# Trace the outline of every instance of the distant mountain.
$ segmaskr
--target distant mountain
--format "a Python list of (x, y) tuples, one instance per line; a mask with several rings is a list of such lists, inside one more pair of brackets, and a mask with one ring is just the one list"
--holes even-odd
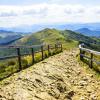
[(22, 33), (10, 31), (4, 30), (0, 30), (0, 37), (4, 37), (17, 35), (22, 35)]
[(32, 34), (28, 32), (27, 33), (25, 32), (17, 32), (5, 29), (6, 30), (2, 29), (4, 30), (0, 30), (0, 37), (5, 37), (9, 36), (20, 35), (25, 36), (23, 35)]
[(32, 32), (36, 32), (42, 30), (46, 28), (54, 28), (60, 30), (64, 30), (68, 29), (69, 30), (74, 30), (72, 31), (77, 30), (81, 28), (85, 28), (84, 27), (89, 29), (92, 30), (100, 31), (100, 23), (63, 23), (61, 24), (38, 24), (40, 25), (36, 24), (30, 25), (25, 25), (19, 26), (8, 28), (4, 28), (0, 27), (0, 30), (6, 30), (16, 32), (22, 32), (23, 34), (23, 32), (27, 33)]
[(91, 30), (87, 28), (82, 28), (75, 31), (83, 34), (83, 35), (90, 36), (100, 37), (100, 31)]
[(15, 32), (2, 29), (1, 31), (0, 29), (0, 45), (4, 45), (12, 43), (12, 42), (21, 38), (22, 38), (23, 34), (19, 32)]
[(46, 28), (54, 28), (60, 30), (66, 30), (66, 29), (74, 31), (75, 30), (86, 27), (87, 28), (92, 29), (90, 30), (95, 30), (100, 31), (100, 23), (83, 23), (85, 24), (79, 23), (67, 23), (65, 24), (55, 24), (45, 25), (47, 24), (43, 25), (45, 24), (38, 25), (34, 24), (35, 25), (27, 25), (15, 27), (12, 28), (12, 31), (26, 32), (36, 32), (42, 30)]
[(7, 36), (3, 38), (0, 38), (0, 45), (6, 45), (10, 44), (15, 41), (23, 37), (20, 35), (9, 35), (11, 36)]

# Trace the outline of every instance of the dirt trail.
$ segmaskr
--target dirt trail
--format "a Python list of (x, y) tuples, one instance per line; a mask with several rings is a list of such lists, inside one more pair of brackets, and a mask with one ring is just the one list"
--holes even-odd
[(74, 50), (72, 51), (65, 51), (57, 55), (51, 57), (41, 62), (36, 64), (29, 68), (18, 73), (16, 73), (7, 79), (4, 80), (0, 86), (0, 100), (100, 100), (100, 80), (95, 78), (93, 74), (88, 73), (78, 62), (76, 58), (76, 56), (78, 52), (78, 50)]

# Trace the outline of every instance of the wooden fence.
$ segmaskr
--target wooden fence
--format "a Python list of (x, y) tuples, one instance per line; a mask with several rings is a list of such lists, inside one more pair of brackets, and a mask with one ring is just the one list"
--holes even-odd
[[(92, 69), (93, 65), (93, 63), (96, 63), (99, 67), (100, 65), (100, 58), (98, 62), (95, 58), (94, 60), (94, 55), (100, 56), (100, 52), (95, 51), (85, 48), (84, 49), (84, 45), (79, 45), (80, 53), (80, 60), (83, 60), (84, 58), (88, 59), (89, 63), (89, 65)], [(90, 57), (86, 56), (85, 54), (86, 52), (90, 54)]]
[[(26, 46), (4, 46), (0, 47), (1, 48), (6, 49), (10, 48), (8, 49), (12, 48), (16, 49), (16, 53), (17, 55), (10, 56), (0, 57), (0, 61), (3, 60), (15, 58), (18, 58), (19, 71), (22, 70), (22, 65), (21, 61), (22, 63), (21, 58), (23, 56), (27, 56), (28, 55), (32, 56), (32, 64), (36, 63), (35, 62), (35, 53), (41, 53), (41, 60), (45, 59), (44, 58), (44, 52), (47, 51), (49, 56), (50, 52), (50, 50), (55, 49), (53, 50), (58, 50), (58, 48), (61, 52), (62, 50), (62, 44), (55, 44), (54, 46), (52, 45), (40, 45)], [(30, 49), (31, 53), (29, 53), (21, 54), (20, 48), (21, 50), (22, 48), (26, 48)], [(39, 48), (36, 52), (35, 49), (35, 48), (38, 46), (40, 46), (40, 50)]]

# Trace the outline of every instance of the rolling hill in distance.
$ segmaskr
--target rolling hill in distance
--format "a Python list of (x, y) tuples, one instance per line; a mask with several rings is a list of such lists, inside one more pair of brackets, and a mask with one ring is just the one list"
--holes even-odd
[(99, 31), (93, 30), (91, 30), (87, 28), (82, 28), (75, 31), (83, 34), (83, 35), (90, 36), (100, 37), (100, 31), (98, 30)]
[(48, 44), (61, 43), (65, 45), (67, 49), (68, 48), (71, 48), (77, 46), (78, 46), (79, 43), (84, 43), (88, 45), (93, 48), (94, 46), (94, 49), (98, 49), (99, 51), (100, 47), (100, 42), (98, 38), (98, 41), (95, 37), (95, 39), (91, 37), (86, 36), (82, 34), (69, 30), (59, 30), (52, 28), (54, 29), (47, 28), (45, 29), (44, 29), (35, 33), (32, 34), (28, 36), (26, 36), (18, 40), (13, 43), (15, 45), (19, 44), (22, 45), (31, 45), (44, 44)]
[(18, 35), (23, 35), (23, 33), (21, 32), (17, 32), (5, 30), (0, 30), (0, 36), (3, 37), (11, 36)]
[(9, 35), (5, 37), (0, 39), (0, 45), (6, 45), (10, 44), (15, 41), (23, 37), (21, 36), (23, 35)]
[(12, 43), (12, 42), (17, 40), (23, 37), (23, 34), (18, 32), (8, 31), (4, 30), (0, 30), (0, 45), (6, 45)]
[(1, 31), (0, 29), (0, 45), (7, 45), (21, 38), (26, 35), (31, 34), (29, 33), (19, 32), (4, 30), (6, 29), (2, 29)]

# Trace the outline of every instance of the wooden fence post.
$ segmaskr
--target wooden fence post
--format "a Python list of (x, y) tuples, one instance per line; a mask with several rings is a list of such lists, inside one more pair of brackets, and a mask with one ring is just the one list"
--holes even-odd
[(83, 59), (82, 53), (83, 55), (81, 48), (80, 51), (80, 60), (84, 60)]
[(22, 70), (21, 59), (20, 48), (17, 48), (17, 52), (18, 58), (19, 67), (19, 71)]
[(91, 69), (93, 66), (93, 60), (92, 62), (93, 58), (93, 53), (91, 53), (90, 65)]
[(44, 46), (41, 46), (41, 50), (42, 56), (42, 61), (44, 58), (43, 47)]
[(34, 64), (35, 60), (34, 50), (35, 49), (31, 48), (32, 58), (32, 64)]

